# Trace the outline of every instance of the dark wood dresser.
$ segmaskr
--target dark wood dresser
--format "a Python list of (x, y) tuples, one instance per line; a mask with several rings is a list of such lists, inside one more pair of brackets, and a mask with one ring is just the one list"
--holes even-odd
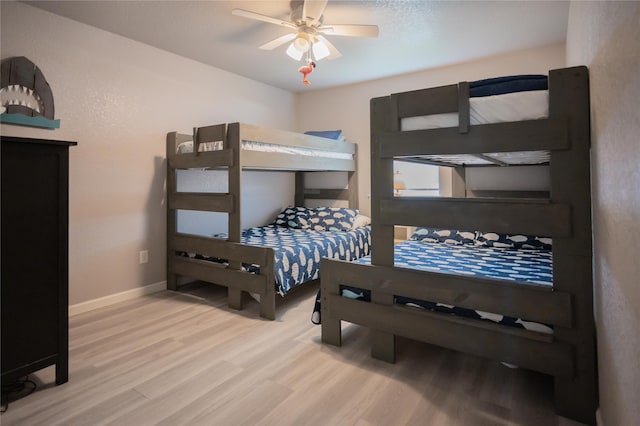
[(1, 277), (0, 288), (1, 310), (1, 375), (3, 384), (51, 365), (56, 365), (56, 385), (68, 381), (68, 181), (69, 147), (78, 144), (74, 142), (1, 136)]

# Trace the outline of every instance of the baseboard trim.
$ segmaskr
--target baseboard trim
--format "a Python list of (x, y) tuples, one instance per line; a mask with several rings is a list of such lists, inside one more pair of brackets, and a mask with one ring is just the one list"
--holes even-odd
[(90, 311), (96, 309), (108, 306), (123, 301), (128, 300), (158, 292), (166, 289), (166, 281), (162, 281), (157, 283), (152, 284), (142, 287), (114, 294), (83, 302), (69, 306), (69, 316), (72, 316)]
[(602, 419), (601, 410), (599, 407), (596, 411), (596, 422), (597, 426), (605, 426), (604, 422)]

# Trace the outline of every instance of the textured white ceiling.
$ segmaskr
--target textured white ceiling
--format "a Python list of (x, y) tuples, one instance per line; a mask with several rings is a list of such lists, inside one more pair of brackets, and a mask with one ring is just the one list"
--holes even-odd
[(293, 92), (323, 88), (437, 67), (511, 51), (565, 42), (569, 3), (562, 1), (463, 1), (385, 0), (350, 1), (330, 0), (324, 14), (324, 22), (338, 24), (377, 24), (380, 30), (379, 38), (328, 37), (344, 56), (337, 59), (320, 61), (309, 78), (311, 85), (305, 87), (297, 70), (301, 64), (285, 55), (286, 44), (272, 51), (259, 50), (258, 46), (288, 32), (287, 28), (231, 15), (232, 8), (241, 8), (282, 19), (289, 20), (289, 0), (241, 1), (186, 1), (24, 1), (34, 6), (189, 58)]

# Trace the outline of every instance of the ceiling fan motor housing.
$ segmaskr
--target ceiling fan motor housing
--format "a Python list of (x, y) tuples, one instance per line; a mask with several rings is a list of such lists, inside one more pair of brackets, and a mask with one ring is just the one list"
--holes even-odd
[[(297, 26), (308, 27), (306, 18), (310, 18), (312, 21), (314, 17), (303, 17), (304, 4), (304, 0), (292, 0), (290, 3), (291, 12), (290, 15), (290, 21), (296, 24)], [(324, 15), (321, 15), (317, 20), (315, 27), (322, 25), (324, 19)]]

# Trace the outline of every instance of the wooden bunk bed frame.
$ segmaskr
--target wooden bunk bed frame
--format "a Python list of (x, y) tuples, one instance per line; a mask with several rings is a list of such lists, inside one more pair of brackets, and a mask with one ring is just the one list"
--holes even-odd
[[(322, 342), (341, 346), (341, 320), (370, 327), (373, 335), (372, 356), (390, 362), (395, 362), (395, 335), (402, 336), (465, 352), (514, 364), (553, 376), (556, 407), (558, 414), (594, 425), (597, 405), (596, 351), (593, 306), (590, 182), (590, 120), (588, 70), (584, 66), (549, 71), (549, 115), (547, 119), (469, 126), (468, 82), (371, 99), (372, 240), (373, 244), (371, 265), (323, 259), (321, 286)], [(553, 289), (496, 280), (394, 268), (393, 225), (409, 225), (448, 229), (481, 230), (503, 233), (549, 236), (553, 238)], [(456, 168), (459, 184), (457, 198), (393, 198), (393, 157), (434, 154), (476, 154), (550, 149), (551, 192), (548, 199), (464, 198), (464, 167)], [(551, 324), (555, 327), (551, 335), (407, 307), (393, 303), (394, 295), (438, 302)], [(400, 132), (400, 119), (405, 117), (458, 111), (460, 127)], [(343, 284), (371, 290), (371, 303), (341, 297), (339, 287)]]
[[(183, 276), (228, 287), (228, 303), (231, 308), (241, 310), (243, 306), (243, 291), (260, 295), (260, 316), (271, 320), (275, 319), (275, 289), (274, 252), (272, 248), (249, 246), (241, 243), (241, 204), (242, 170), (296, 171), (295, 184), (295, 205), (303, 206), (305, 199), (347, 200), (350, 208), (357, 208), (356, 145), (352, 143), (287, 131), (264, 128), (242, 123), (226, 123), (193, 129), (193, 136), (171, 132), (167, 136), (167, 288), (175, 291), (178, 287), (178, 276)], [(191, 210), (228, 213), (228, 239), (192, 235), (177, 232), (177, 210)], [(197, 193), (177, 192), (176, 169), (204, 168), (228, 171), (228, 193)], [(318, 157), (242, 149), (242, 141), (252, 141), (284, 146), (350, 154), (352, 159)], [(304, 187), (304, 172), (310, 171), (344, 171), (348, 173), (348, 189), (312, 189)], [(180, 252), (194, 253), (228, 260), (228, 266), (208, 261), (181, 256)], [(199, 152), (199, 146), (206, 142), (223, 141), (223, 150)], [(193, 151), (188, 153), (176, 153), (179, 143), (193, 141)], [(242, 271), (242, 263), (260, 264), (260, 274)]]

